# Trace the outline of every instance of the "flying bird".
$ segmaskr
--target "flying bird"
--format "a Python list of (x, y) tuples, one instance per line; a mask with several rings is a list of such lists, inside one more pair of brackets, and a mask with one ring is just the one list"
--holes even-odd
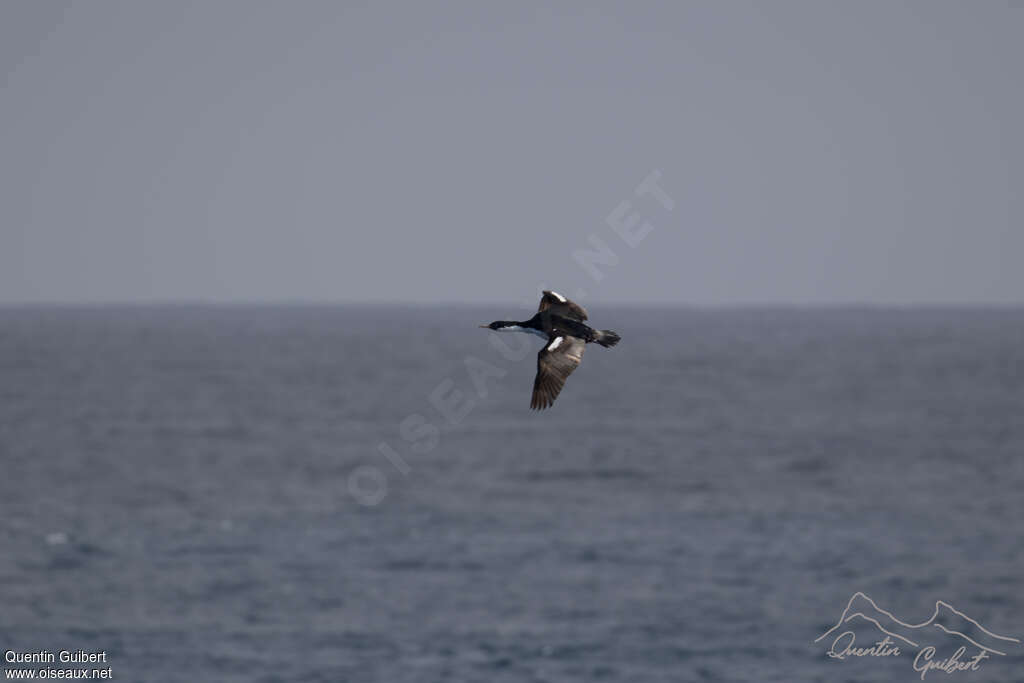
[(536, 334), (547, 340), (545, 346), (538, 352), (536, 376), (530, 405), (531, 409), (542, 410), (552, 405), (562, 389), (567, 378), (580, 365), (586, 343), (595, 342), (605, 347), (615, 346), (620, 340), (620, 335), (610, 330), (596, 330), (585, 324), (587, 313), (582, 307), (554, 291), (544, 290), (537, 313), (527, 321), (496, 321), (479, 327), (499, 331), (518, 331)]

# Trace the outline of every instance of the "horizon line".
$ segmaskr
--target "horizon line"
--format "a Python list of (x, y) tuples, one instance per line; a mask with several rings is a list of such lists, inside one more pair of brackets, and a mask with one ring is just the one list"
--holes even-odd
[[(34, 300), (0, 300), (0, 309), (57, 308), (76, 308), (211, 307), (334, 307), (359, 306), (434, 307), (526, 306), (520, 301), (505, 299), (483, 300), (459, 300), (445, 299), (427, 300), (405, 299), (340, 299), (288, 298), (274, 299), (160, 298), (156, 299), (64, 300), (56, 299)], [(700, 310), (976, 310), (1024, 311), (1024, 301), (897, 301), (887, 302), (851, 300), (847, 301), (732, 301), (712, 302), (645, 300), (580, 299), (590, 306), (669, 308)]]

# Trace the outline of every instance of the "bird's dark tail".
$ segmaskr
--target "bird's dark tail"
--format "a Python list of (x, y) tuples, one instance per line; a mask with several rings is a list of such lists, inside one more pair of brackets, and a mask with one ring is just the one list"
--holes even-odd
[(620, 341), (621, 337), (616, 332), (609, 330), (598, 330), (596, 331), (595, 341), (599, 344), (606, 348), (615, 346)]

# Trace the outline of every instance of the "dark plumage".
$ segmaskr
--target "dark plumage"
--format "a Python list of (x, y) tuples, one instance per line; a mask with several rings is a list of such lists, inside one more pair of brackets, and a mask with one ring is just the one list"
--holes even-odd
[(510, 330), (536, 333), (547, 338), (547, 344), (538, 352), (537, 371), (531, 401), (531, 409), (541, 410), (551, 406), (561, 391), (567, 378), (580, 364), (586, 344), (594, 342), (606, 347), (612, 347), (620, 341), (620, 336), (611, 330), (596, 330), (585, 324), (588, 316), (582, 307), (555, 292), (544, 290), (536, 315), (526, 321), (498, 321), (479, 326), (495, 330)]

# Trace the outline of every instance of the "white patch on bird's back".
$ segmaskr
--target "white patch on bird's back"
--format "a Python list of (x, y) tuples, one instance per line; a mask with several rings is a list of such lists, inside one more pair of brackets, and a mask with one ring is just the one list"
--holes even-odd
[(551, 351), (556, 349), (560, 345), (564, 338), (560, 336), (553, 340), (546, 350)]
[(552, 295), (558, 299), (560, 303), (565, 303), (567, 300), (563, 296), (556, 292), (552, 291)]

